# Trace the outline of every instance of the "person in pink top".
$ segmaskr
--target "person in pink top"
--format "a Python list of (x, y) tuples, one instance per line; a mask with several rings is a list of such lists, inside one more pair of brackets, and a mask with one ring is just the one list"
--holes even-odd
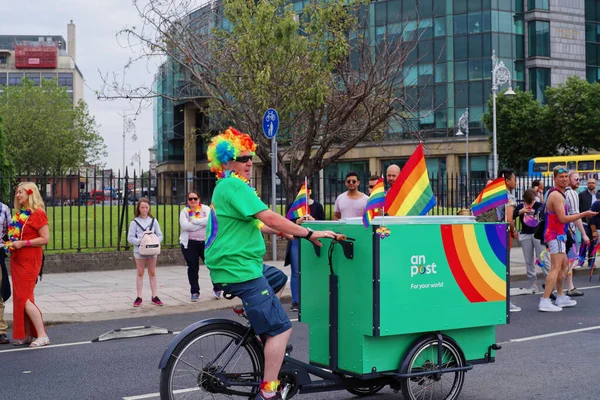
[[(566, 252), (567, 232), (567, 224), (578, 220), (584, 217), (592, 217), (598, 213), (589, 211), (572, 215), (567, 215), (564, 193), (569, 182), (569, 170), (564, 166), (558, 166), (553, 169), (554, 181), (554, 187), (548, 191), (547, 199), (544, 238), (550, 253), (551, 261), (551, 267), (546, 279), (544, 294), (540, 299), (539, 307), (539, 311), (548, 312), (555, 312), (562, 311), (562, 308), (575, 306), (578, 303), (563, 293), (563, 279), (568, 267), (568, 260)], [(550, 296), (556, 284), (557, 294), (555, 304), (551, 303)]]
[[(180, 212), (180, 219), (181, 233), (179, 239), (182, 252), (188, 268), (188, 280), (190, 285), (191, 299), (192, 303), (198, 301), (200, 292), (199, 281), (199, 274), (200, 258), (204, 263), (204, 258), (206, 234), (206, 227), (210, 211), (210, 207), (201, 203), (199, 194), (195, 191), (190, 191), (187, 196), (187, 206)], [(220, 299), (221, 295), (221, 291), (213, 287), (213, 294), (216, 299)]]
[(360, 183), (357, 172), (351, 171), (347, 173), (345, 183), (348, 190), (337, 197), (334, 208), (334, 220), (357, 217), (363, 217), (367, 203), (369, 197), (358, 190)]

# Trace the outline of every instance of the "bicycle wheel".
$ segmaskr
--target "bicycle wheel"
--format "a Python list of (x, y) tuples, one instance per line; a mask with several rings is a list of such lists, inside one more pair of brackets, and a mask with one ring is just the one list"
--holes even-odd
[(368, 386), (352, 388), (346, 389), (348, 392), (359, 397), (371, 395), (375, 394), (382, 390), (386, 385), (370, 385), (372, 386)]
[[(421, 376), (413, 378), (408, 378), (403, 381), (402, 390), (405, 399), (416, 400), (424, 399), (435, 400), (453, 400), (457, 398), (463, 386), (465, 371), (452, 372), (446, 373), (435, 373), (439, 371), (438, 360), (438, 338), (430, 337), (417, 344), (414, 352), (408, 363), (408, 368), (407, 373), (423, 372), (431, 371), (431, 374)], [(442, 345), (442, 368), (452, 368), (461, 367), (465, 365), (462, 354), (457, 345), (450, 341), (443, 340)]]
[[(245, 342), (236, 350), (237, 345), (247, 332), (247, 328), (227, 323), (218, 323), (201, 327), (188, 335), (175, 348), (165, 368), (161, 371), (160, 390), (161, 400), (194, 399), (228, 399), (238, 396), (250, 397), (258, 392), (258, 384), (262, 377), (264, 366), (264, 356), (262, 348), (254, 336)], [(227, 387), (222, 380), (222, 376), (237, 385)], [(216, 373), (223, 368), (220, 374)]]

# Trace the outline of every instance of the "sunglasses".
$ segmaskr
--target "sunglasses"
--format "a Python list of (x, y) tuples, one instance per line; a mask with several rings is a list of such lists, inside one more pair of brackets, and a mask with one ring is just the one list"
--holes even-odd
[(188, 197), (188, 201), (197, 201), (200, 199), (197, 197)]
[(252, 160), (253, 157), (249, 155), (247, 156), (239, 156), (235, 158), (235, 161), (238, 162), (243, 163), (247, 163), (247, 162)]
[(561, 168), (557, 170), (556, 171), (557, 174), (568, 173), (569, 171), (570, 170), (566, 169)]
[(576, 178), (575, 181), (579, 182), (580, 180), (580, 178)]
[(369, 189), (373, 189), (375, 185), (369, 185), (368, 187)]
[(358, 182), (355, 180), (346, 180), (346, 183), (351, 184), (355, 184)]

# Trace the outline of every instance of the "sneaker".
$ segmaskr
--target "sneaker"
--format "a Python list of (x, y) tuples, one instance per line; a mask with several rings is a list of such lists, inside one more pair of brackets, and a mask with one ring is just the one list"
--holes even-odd
[(279, 391), (274, 394), (274, 395), (270, 397), (266, 397), (264, 396), (262, 391), (258, 391), (260, 392), (254, 397), (254, 400), (281, 400), (282, 398), (281, 394)]
[(199, 294), (197, 293), (195, 293), (191, 295), (191, 301), (193, 302), (197, 302), (199, 298)]
[(527, 290), (529, 290), (534, 294), (538, 292), (539, 290), (536, 282), (532, 282), (529, 286), (528, 284)]
[[(550, 300), (554, 301), (556, 300), (556, 296), (555, 291), (552, 291), (549, 297)], [(545, 289), (545, 284), (542, 284), (542, 287), (544, 291)]]
[(3, 334), (0, 334), (0, 344), (9, 344), (10, 342), (9, 338), (8, 337), (5, 333), (1, 333)]
[(521, 308), (515, 305), (514, 305), (511, 301), (509, 305), (510, 311), (511, 312), (520, 312), (521, 310)]
[(218, 300), (221, 298), (221, 293), (223, 293), (219, 290), (213, 290), (214, 297)]
[(562, 308), (571, 307), (575, 306), (577, 303), (577, 301), (570, 299), (570, 297), (564, 295), (562, 296), (557, 296), (557, 298), (555, 302), (555, 305)]
[(163, 305), (162, 301), (157, 297), (159, 296), (156, 296), (152, 298), (152, 303), (158, 306), (163, 306)]
[(291, 304), (290, 311), (297, 312), (299, 311), (299, 304), (296, 302), (292, 302)]
[(583, 292), (578, 290), (577, 288), (574, 288), (570, 290), (565, 290), (565, 294), (571, 297), (583, 296), (584, 294)]
[(562, 308), (553, 304), (552, 303), (550, 299), (546, 299), (542, 297), (541, 296), (539, 304), (538, 309), (541, 312), (557, 312), (562, 311)]
[(138, 297), (137, 297), (134, 302), (133, 305), (134, 307), (138, 307), (140, 306), (142, 302), (142, 298)]

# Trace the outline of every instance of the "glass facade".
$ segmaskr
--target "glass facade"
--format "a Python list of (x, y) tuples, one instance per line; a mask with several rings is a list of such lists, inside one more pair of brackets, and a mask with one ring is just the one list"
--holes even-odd
[(549, 0), (528, 0), (528, 10), (533, 10), (538, 9), (545, 10), (549, 10)]
[(531, 57), (541, 56), (546, 57), (550, 57), (550, 21), (545, 21), (536, 20), (528, 22), (528, 56)]
[(401, 32), (405, 41), (419, 41), (407, 59), (404, 72), (405, 98), (410, 108), (416, 110), (406, 124), (391, 122), (387, 132), (387, 140), (408, 138), (415, 130), (425, 131), (432, 136), (445, 137), (465, 110), (469, 106), (471, 135), (489, 134), (481, 121), (491, 92), (492, 49), (510, 70), (513, 80), (512, 86), (524, 88), (524, 13), (522, 1), (474, 0), (390, 0), (371, 3), (365, 16), (371, 22), (375, 45), (386, 36)]
[(585, 0), (585, 7), (586, 33), (586, 75), (589, 82), (595, 82), (600, 81), (600, 0)]
[(533, 94), (534, 98), (544, 104), (548, 101), (545, 95), (545, 91), (547, 87), (551, 86), (551, 69), (547, 68), (529, 68), (529, 86), (530, 90)]

